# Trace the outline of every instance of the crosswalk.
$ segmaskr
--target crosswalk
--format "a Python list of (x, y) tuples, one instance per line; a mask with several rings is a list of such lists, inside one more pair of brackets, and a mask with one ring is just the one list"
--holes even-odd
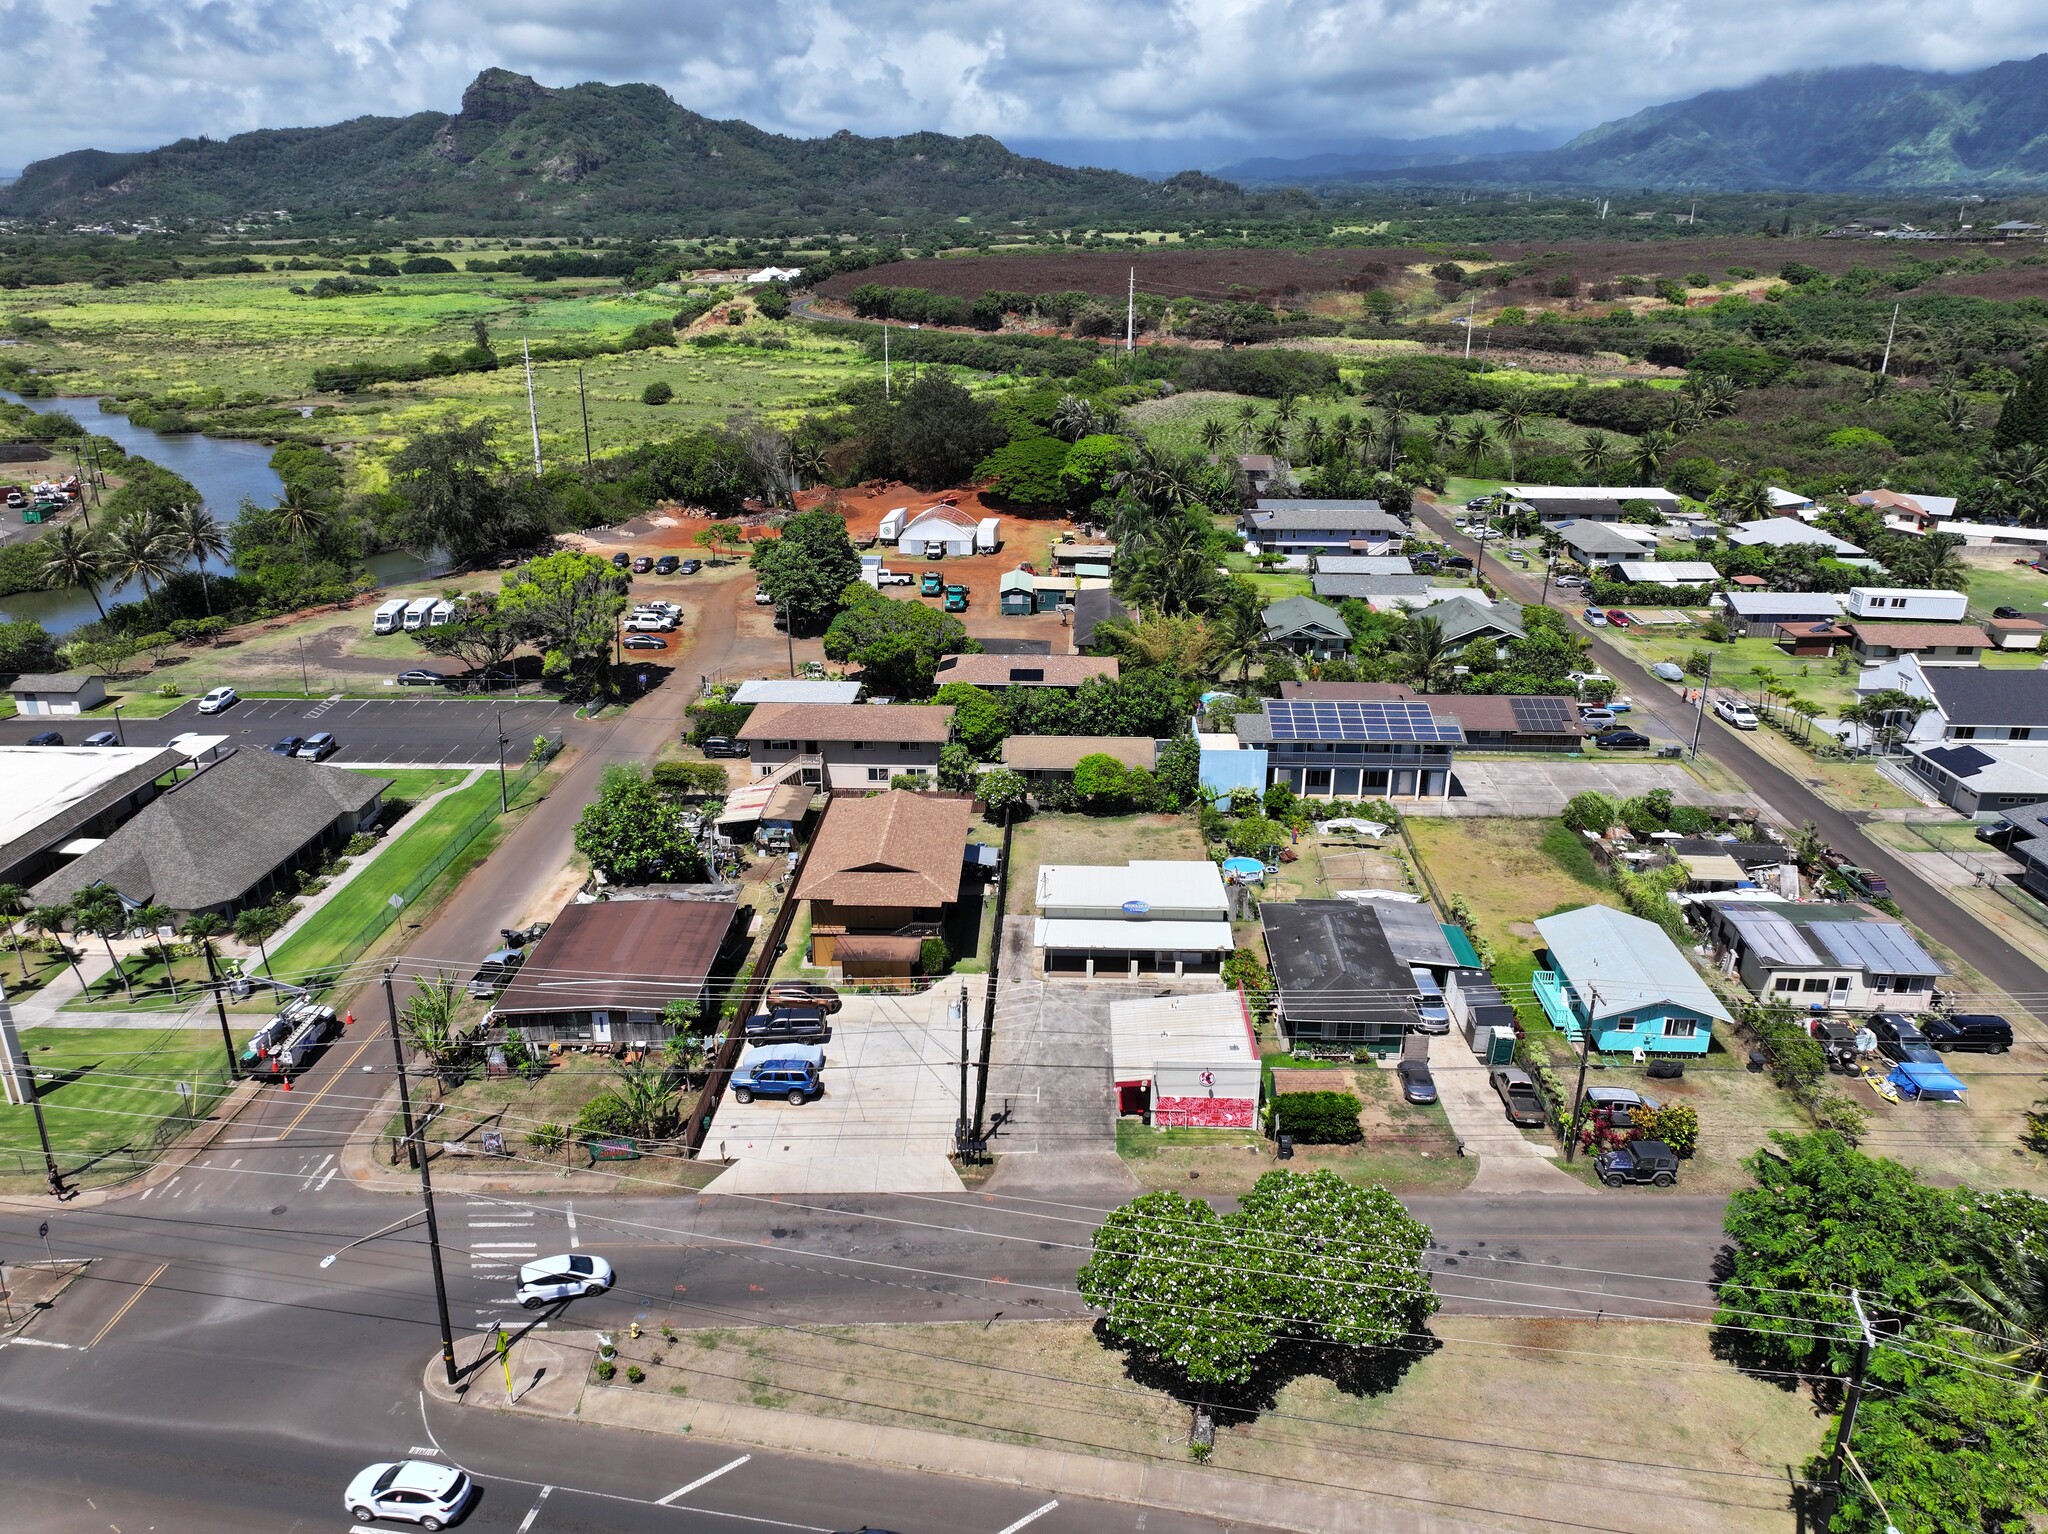
[(483, 1302), (474, 1305), (473, 1329), (488, 1331), (516, 1309), (517, 1269), (538, 1257), (539, 1212), (490, 1200), (466, 1199), (464, 1227), (469, 1269)]

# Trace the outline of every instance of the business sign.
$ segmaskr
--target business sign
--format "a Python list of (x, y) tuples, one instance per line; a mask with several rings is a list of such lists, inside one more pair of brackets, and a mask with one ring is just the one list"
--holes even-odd
[(1124, 914), (1134, 916), (1147, 914), (1150, 908), (1148, 902), (1141, 900), (1130, 900), (1122, 903), (1121, 909)]
[(588, 1147), (592, 1162), (640, 1159), (640, 1153), (631, 1140), (612, 1139), (590, 1141)]

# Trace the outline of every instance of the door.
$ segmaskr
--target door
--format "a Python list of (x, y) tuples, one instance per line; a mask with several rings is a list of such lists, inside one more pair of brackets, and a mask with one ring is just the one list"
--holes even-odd
[(612, 1041), (611, 1017), (608, 1011), (595, 1011), (591, 1014), (592, 1034), (592, 1042), (603, 1045), (609, 1045)]

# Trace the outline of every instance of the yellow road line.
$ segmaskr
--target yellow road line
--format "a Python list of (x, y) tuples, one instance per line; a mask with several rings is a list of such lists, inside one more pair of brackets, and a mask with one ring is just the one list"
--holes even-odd
[(127, 1314), (143, 1295), (167, 1270), (170, 1264), (164, 1261), (135, 1290), (86, 1346), (87, 1349), (97, 1346)]
[(378, 1041), (374, 1035), (362, 1040), (326, 1084), (306, 1102), (299, 1112), (276, 1136), (280, 1141), (287, 1136), (317, 1107), (327, 1094), (343, 1081), (362, 1053)]

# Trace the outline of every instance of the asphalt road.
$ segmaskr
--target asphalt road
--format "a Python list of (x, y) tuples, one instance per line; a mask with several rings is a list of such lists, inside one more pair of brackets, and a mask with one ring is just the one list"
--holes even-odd
[[(285, 736), (327, 731), (338, 738), (340, 749), (326, 760), (337, 765), (463, 766), (496, 763), (499, 718), (510, 742), (506, 753), (513, 766), (524, 760), (535, 734), (560, 734), (573, 720), (574, 708), (554, 702), (514, 701), (504, 705), (403, 695), (387, 699), (299, 699), (246, 698), (221, 714), (200, 715), (196, 699), (158, 719), (123, 720), (117, 731), (128, 746), (160, 745), (181, 734), (225, 735), (228, 745), (264, 749)], [(89, 719), (12, 719), (0, 722), (0, 744), (15, 745), (52, 728), (73, 746), (95, 731), (117, 728), (111, 719), (95, 716)]]
[[(2012, 997), (2036, 1025), (2023, 1031), (2041, 1038), (2041, 1022), (2048, 1017), (2048, 974), (1973, 918), (1902, 859), (1860, 832), (1862, 817), (1839, 809), (1751, 748), (1742, 735), (1709, 714), (1700, 735), (1700, 752), (1725, 766), (1792, 826), (1811, 819), (1828, 842), (1887, 879), (1893, 897), (1913, 922)], [(1670, 684), (1657, 680), (1625, 650), (1591, 630), (1584, 632), (1596, 661), (1635, 701), (1636, 708), (1654, 713), (1669, 732), (1688, 741), (1697, 718)], [(1518, 600), (1533, 603), (1541, 593), (1541, 574), (1529, 575), (1489, 557), (1486, 574), (1500, 590)], [(1433, 506), (1418, 507), (1418, 517), (1434, 534), (1469, 552), (1475, 542), (1451, 529), (1447, 515)]]

